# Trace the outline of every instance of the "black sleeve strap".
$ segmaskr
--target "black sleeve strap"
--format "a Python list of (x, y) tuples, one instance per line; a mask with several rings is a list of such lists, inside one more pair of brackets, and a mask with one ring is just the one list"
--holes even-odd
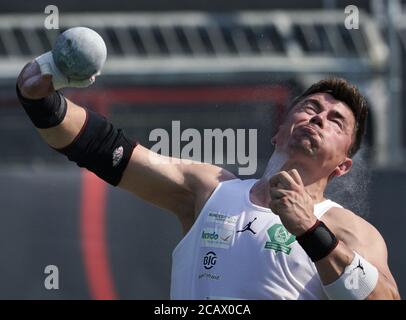
[(104, 117), (90, 110), (86, 110), (87, 114), (85, 123), (81, 131), (72, 143), (66, 147), (61, 149), (56, 150), (67, 156), (69, 160), (76, 162), (79, 167), (83, 167), (93, 172), (102, 179), (114, 186), (118, 185), (130, 159), (134, 148), (139, 143), (130, 141), (125, 135), (121, 129), (117, 129)]
[(317, 219), (317, 222), (307, 231), (302, 235), (295, 238), (309, 256), (313, 262), (316, 262), (327, 256), (329, 254), (335, 249), (338, 244), (338, 240), (335, 236), (323, 222)]
[(60, 92), (56, 91), (50, 95), (41, 99), (28, 99), (22, 95), (18, 85), (16, 85), (17, 96), (21, 104), (28, 116), (36, 127), (41, 129), (45, 129), (57, 126), (62, 122), (65, 117), (67, 110), (67, 105), (66, 101), (64, 97)]

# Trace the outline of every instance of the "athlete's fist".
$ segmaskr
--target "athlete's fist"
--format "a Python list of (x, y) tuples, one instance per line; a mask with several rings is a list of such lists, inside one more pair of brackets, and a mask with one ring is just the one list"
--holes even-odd
[(21, 92), (26, 98), (37, 99), (42, 98), (52, 93), (53, 91), (68, 87), (77, 88), (84, 88), (92, 85), (95, 81), (96, 76), (100, 75), (102, 69), (105, 63), (107, 56), (107, 50), (103, 39), (98, 33), (91, 29), (84, 27), (75, 27), (67, 30), (58, 36), (52, 50), (42, 54), (24, 68), (19, 77), (18, 84)]
[(23, 96), (30, 99), (40, 99), (47, 96), (51, 94), (54, 90), (52, 83), (52, 76), (49, 74), (42, 74), (39, 66), (36, 61), (32, 61), (25, 66), (18, 77), (17, 84)]
[(305, 189), (303, 182), (297, 170), (295, 169), (288, 171), (282, 171), (274, 175), (269, 182), (270, 201), (269, 206), (273, 212), (279, 216), (283, 224), (288, 231), (294, 235), (299, 236), (304, 233), (316, 223), (317, 218), (314, 214), (314, 201)]

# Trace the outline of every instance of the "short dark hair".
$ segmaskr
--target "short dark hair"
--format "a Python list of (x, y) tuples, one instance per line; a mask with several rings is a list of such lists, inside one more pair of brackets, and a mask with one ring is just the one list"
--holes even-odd
[(354, 138), (348, 152), (348, 157), (353, 157), (359, 149), (361, 145), (364, 134), (365, 136), (366, 124), (366, 120), (368, 112), (367, 104), (365, 98), (360, 93), (357, 87), (343, 78), (333, 77), (334, 78), (325, 79), (313, 84), (304, 92), (293, 100), (289, 106), (287, 113), (298, 103), (306, 97), (318, 93), (327, 93), (333, 96), (337, 100), (344, 102), (350, 108), (354, 115), (355, 119)]

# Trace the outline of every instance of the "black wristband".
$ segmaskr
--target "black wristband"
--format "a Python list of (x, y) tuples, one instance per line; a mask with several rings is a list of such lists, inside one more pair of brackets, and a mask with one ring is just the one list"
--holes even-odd
[(16, 85), (16, 90), (18, 98), (26, 113), (33, 123), (36, 128), (45, 129), (57, 126), (62, 122), (65, 117), (67, 110), (67, 105), (66, 101), (64, 97), (60, 92), (56, 91), (50, 95), (41, 99), (28, 99), (22, 95), (18, 85)]
[(319, 220), (307, 231), (302, 235), (295, 238), (314, 263), (327, 256), (329, 254), (335, 249), (338, 244), (338, 240), (335, 236), (322, 221)]

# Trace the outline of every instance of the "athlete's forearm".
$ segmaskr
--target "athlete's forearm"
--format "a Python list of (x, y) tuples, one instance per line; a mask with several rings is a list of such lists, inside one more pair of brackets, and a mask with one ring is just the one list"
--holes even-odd
[(335, 249), (327, 256), (314, 263), (317, 269), (322, 283), (326, 285), (331, 283), (338, 279), (343, 273), (346, 267), (350, 264), (354, 257), (354, 252), (347, 247), (344, 243), (340, 241)]
[(67, 103), (67, 111), (65, 116), (62, 122), (58, 126), (46, 129), (37, 129), (41, 136), (47, 143), (47, 144), (56, 149), (61, 149), (72, 143), (78, 135), (83, 127), (86, 120), (86, 113), (85, 109), (77, 105), (66, 99)]
[[(48, 144), (54, 148), (62, 148), (70, 144), (78, 135), (85, 122), (86, 116), (85, 110), (81, 107), (74, 104), (56, 93), (52, 84), (52, 78), (48, 75), (42, 75), (39, 65), (34, 61), (25, 66), (21, 72), (17, 80), (17, 92), (22, 103), (27, 113), (33, 121), (34, 125), (42, 137)], [(35, 113), (43, 109), (39, 115)], [(61, 110), (61, 112), (56, 111)]]
[[(336, 281), (346, 272), (356, 272), (363, 276), (364, 268), (363, 264), (358, 265), (353, 268), (347, 269), (353, 260), (355, 255), (353, 251), (344, 243), (340, 241), (336, 248), (327, 256), (315, 263), (318, 272), (321, 280), (324, 285), (330, 285)], [(396, 288), (386, 276), (378, 270), (378, 279), (375, 287), (365, 300), (391, 299), (399, 299), (399, 294)], [(346, 278), (346, 284), (349, 290), (356, 289), (358, 283), (358, 278), (349, 276), (351, 277)]]

